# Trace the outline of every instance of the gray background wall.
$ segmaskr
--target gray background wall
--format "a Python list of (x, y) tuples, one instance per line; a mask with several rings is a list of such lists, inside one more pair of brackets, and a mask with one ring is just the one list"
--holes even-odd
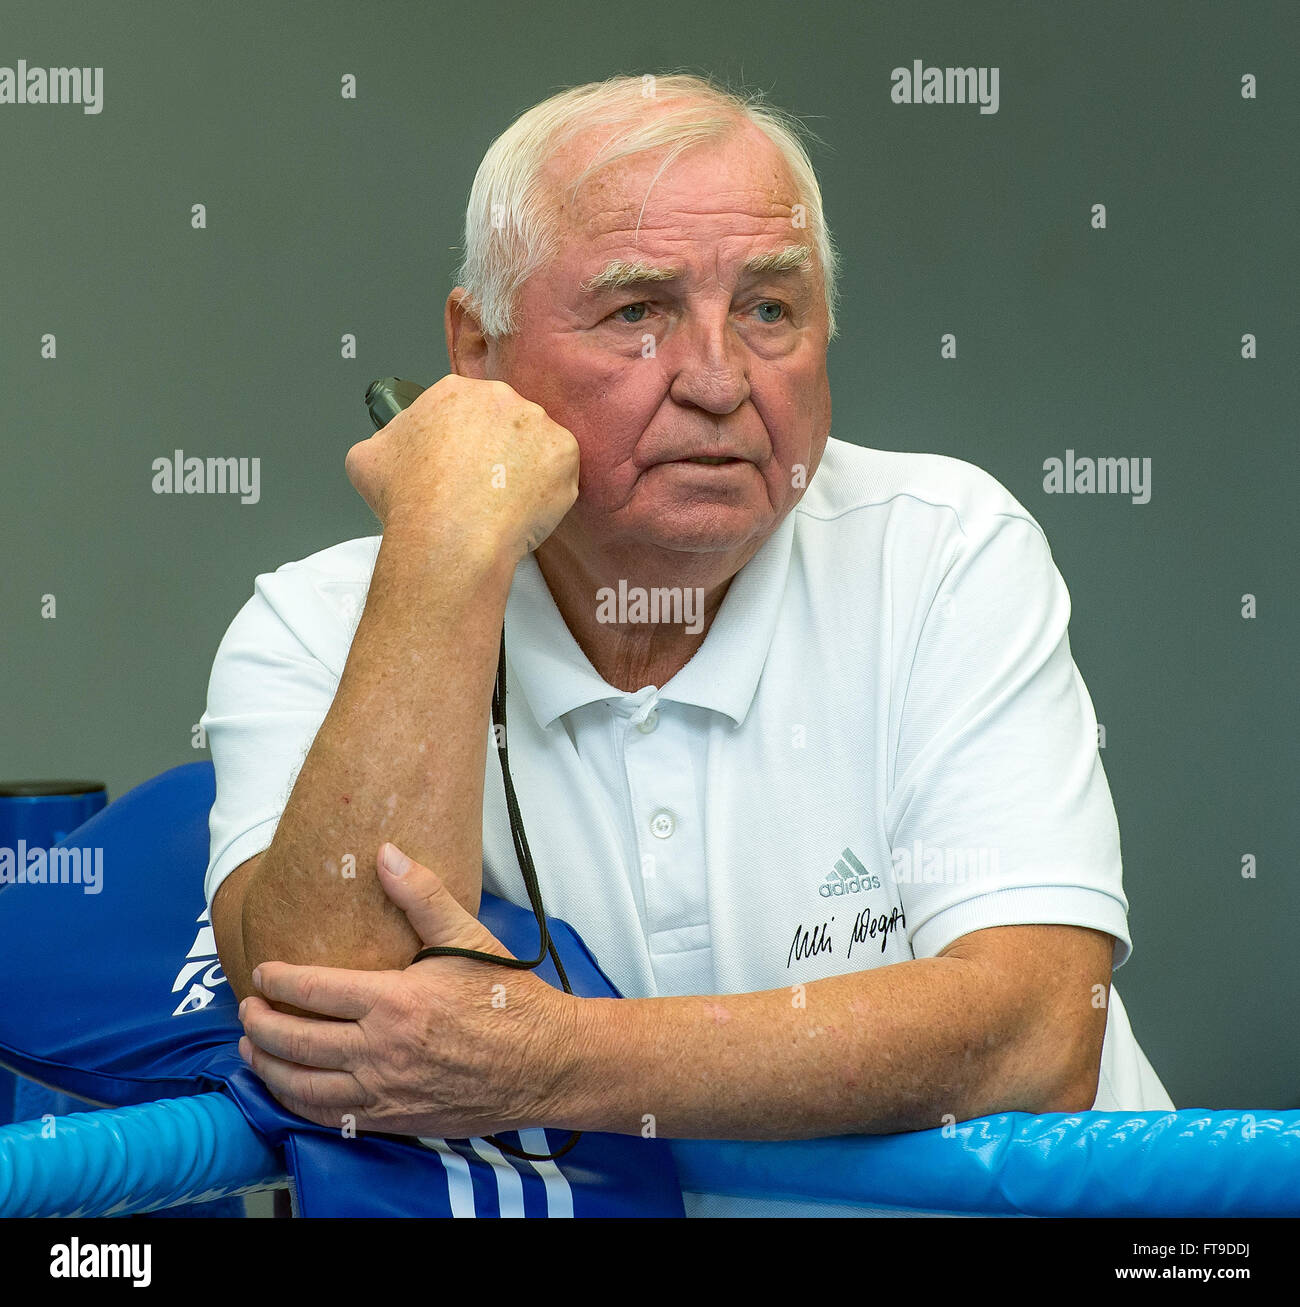
[[(343, 475), (343, 452), (371, 429), (360, 400), (371, 377), (389, 373), (431, 381), (447, 371), (441, 321), (469, 186), (484, 149), (517, 113), (565, 84), (682, 66), (765, 91), (824, 138), (814, 155), (843, 262), (842, 336), (830, 349), (836, 436), (874, 447), (950, 453), (988, 468), (1039, 518), (1073, 596), (1072, 647), (1108, 735), (1102, 755), (1120, 816), (1135, 955), (1116, 978), (1142, 1042), (1180, 1107), (1300, 1105), (1297, 1039), (1294, 524), (1298, 14), (1293, 3), (817, 4), (662, 1), (630, 11), (602, 4), (256, 3), (53, 6), (17, 0), (7, 5), (0, 64), (103, 66), (104, 108), (0, 105), (0, 476), (1, 777), (86, 776), (106, 780), (113, 795), (198, 753), (190, 746), (216, 644), (260, 572), (377, 527)], [(174, 451), (261, 458), (261, 498), (153, 494), (151, 462)], [(890, 70), (918, 59), (939, 66), (998, 66), (1000, 109), (891, 103)], [(1043, 461), (1075, 454), (1152, 459), (1152, 499), (1043, 493)], [(358, 358), (340, 358), (342, 334), (356, 333)], [(358, 99), (339, 97), (344, 73), (357, 75)], [(191, 229), (192, 204), (207, 205), (207, 229)], [(956, 334), (957, 359), (939, 357), (944, 332)], [(1092, 204), (1107, 205), (1107, 229), (1090, 226)], [(40, 357), (45, 332), (57, 335), (57, 359)], [(1241, 97), (1243, 74), (1258, 78), (1257, 99)], [(1244, 593), (1257, 596), (1258, 617), (1242, 619)], [(1258, 358), (1241, 357), (1246, 332), (1257, 337)], [(1256, 879), (1240, 875), (1245, 853), (1258, 858)]]

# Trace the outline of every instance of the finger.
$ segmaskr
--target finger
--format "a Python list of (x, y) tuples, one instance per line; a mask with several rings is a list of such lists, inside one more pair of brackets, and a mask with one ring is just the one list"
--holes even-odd
[(383, 989), (383, 973), (316, 966), (302, 966), (275, 961), (260, 963), (252, 979), (263, 997), (324, 1015), (359, 1020), (369, 1012), (380, 997)]
[(306, 1018), (279, 1012), (263, 999), (251, 995), (241, 1007), (241, 1019), (246, 1035), (261, 1049), (286, 1061), (309, 1067), (329, 1069), (349, 1069), (355, 1062), (362, 1046), (359, 1029), (355, 1023), (335, 1020)]
[[(239, 1053), (276, 1098), (284, 1103), (301, 1105), (312, 1112), (339, 1115), (369, 1102), (369, 1097), (354, 1076), (347, 1072), (315, 1069), (296, 1065), (265, 1052), (245, 1036), (239, 1040)], [(298, 1112), (313, 1120), (318, 1118), (306, 1112)], [(327, 1118), (323, 1123), (336, 1124), (335, 1120)]]
[(377, 858), (381, 882), (391, 900), (401, 907), (425, 946), (448, 946), (466, 948), (507, 957), (514, 956), (456, 900), (436, 873), (422, 864), (411, 859), (389, 842), (380, 847)]

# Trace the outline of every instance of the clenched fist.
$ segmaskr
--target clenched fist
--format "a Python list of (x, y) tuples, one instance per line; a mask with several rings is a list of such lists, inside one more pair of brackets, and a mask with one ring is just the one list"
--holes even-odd
[(571, 432), (550, 419), (541, 406), (522, 397), (508, 383), (449, 374), (430, 387), (383, 428), (350, 449), (345, 463), (348, 477), (386, 529), (443, 524), (457, 536), (518, 560), (546, 539), (575, 502), (578, 493), (579, 447)]

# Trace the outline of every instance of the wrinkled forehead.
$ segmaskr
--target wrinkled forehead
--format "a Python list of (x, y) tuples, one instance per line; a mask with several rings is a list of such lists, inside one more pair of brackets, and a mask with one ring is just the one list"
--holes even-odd
[(588, 175), (574, 191), (574, 185), (608, 138), (608, 128), (583, 133), (559, 148), (550, 158), (542, 173), (545, 186), (560, 218), (562, 241), (585, 240), (609, 231), (671, 225), (675, 216), (692, 217), (735, 210), (758, 219), (788, 224), (795, 206), (807, 200), (798, 195), (789, 167), (775, 144), (756, 125), (739, 120), (734, 130), (722, 138), (689, 145), (664, 166), (673, 146), (665, 145), (618, 159)]

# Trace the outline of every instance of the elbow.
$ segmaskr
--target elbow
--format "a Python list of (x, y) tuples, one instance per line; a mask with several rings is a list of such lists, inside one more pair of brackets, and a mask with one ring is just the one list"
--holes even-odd
[(302, 933), (281, 938), (273, 931), (260, 930), (256, 926), (245, 935), (245, 954), (247, 965), (247, 989), (243, 993), (235, 991), (240, 1002), (249, 995), (260, 997), (274, 1009), (288, 1015), (321, 1018), (322, 1012), (303, 1009), (267, 995), (253, 982), (252, 973), (264, 962), (281, 962), (302, 967), (322, 967), (369, 971), (402, 970), (408, 965), (418, 945), (403, 953), (393, 949), (385, 950), (373, 941), (354, 944)]
[[(339, 910), (330, 905), (290, 905), (282, 897), (263, 903), (258, 884), (251, 885), (242, 905), (242, 933), (247, 991), (235, 990), (240, 1001), (249, 994), (263, 996), (252, 981), (252, 972), (264, 962), (277, 961), (297, 966), (312, 966), (371, 971), (404, 970), (420, 946), (419, 938), (402, 913), (391, 904), (392, 913), (364, 919), (361, 913)], [(267, 999), (275, 1009), (293, 1014), (314, 1015), (278, 1001)]]
[(1085, 1083), (1054, 1094), (1048, 1095), (1039, 1114), (1077, 1114), (1091, 1110), (1096, 1098), (1097, 1084), (1095, 1079), (1090, 1087)]
[(278, 961), (300, 966), (313, 966), (375, 971), (405, 969), (421, 945), (412, 931), (410, 939), (402, 932), (377, 929), (363, 935), (348, 931), (319, 931), (306, 921), (301, 929), (269, 927), (250, 916), (244, 923), (245, 956), (249, 975), (263, 962)]
[(1102, 1051), (1100, 1036), (1093, 1038), (1091, 1030), (1072, 1042), (1067, 1049), (1061, 1072), (1045, 1087), (1040, 1114), (1062, 1113), (1074, 1114), (1091, 1110), (1098, 1094)]

